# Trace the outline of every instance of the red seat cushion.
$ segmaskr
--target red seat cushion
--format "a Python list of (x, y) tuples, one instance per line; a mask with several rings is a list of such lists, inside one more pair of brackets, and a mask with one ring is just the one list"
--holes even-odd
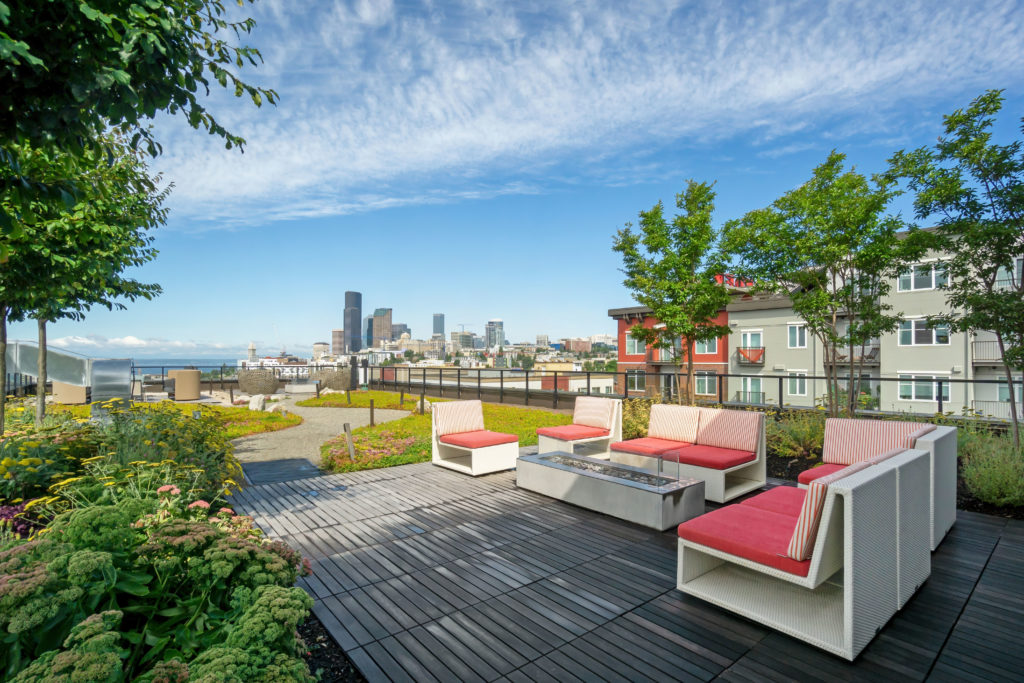
[(801, 472), (798, 477), (798, 482), (806, 485), (817, 479), (834, 473), (846, 468), (849, 465), (839, 464), (824, 464)]
[(570, 424), (561, 426), (540, 428), (536, 430), (538, 435), (542, 435), (557, 439), (568, 441), (583, 439), (606, 437), (610, 435), (610, 430), (583, 425)]
[(612, 443), (610, 449), (637, 454), (654, 456), (659, 455), (667, 451), (680, 448), (689, 444), (679, 441), (650, 437), (641, 438)]
[(664, 459), (683, 464), (719, 470), (728, 469), (755, 460), (755, 453), (747, 451), (719, 447), (699, 445), (692, 445), (684, 448), (667, 452), (661, 455)]
[(479, 430), (446, 435), (439, 438), (441, 443), (473, 449), (509, 443), (518, 442), (518, 436), (513, 434), (507, 434), (494, 432), (487, 430)]
[(810, 560), (797, 561), (785, 556), (796, 524), (795, 517), (740, 504), (734, 504), (711, 512), (683, 523), (678, 528), (678, 534), (681, 538), (703, 545), (792, 574), (806, 577), (809, 571)]
[(778, 486), (741, 502), (740, 504), (791, 516), (795, 519), (799, 517), (807, 490), (791, 486)]

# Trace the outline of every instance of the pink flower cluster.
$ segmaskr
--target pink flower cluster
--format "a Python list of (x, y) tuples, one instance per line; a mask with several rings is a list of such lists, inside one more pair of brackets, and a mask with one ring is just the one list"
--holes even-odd
[(207, 509), (211, 508), (210, 503), (203, 500), (198, 500), (188, 505), (188, 509), (198, 508)]
[(158, 493), (168, 493), (172, 495), (177, 495), (181, 493), (180, 489), (176, 486), (171, 484), (160, 486), (157, 490)]

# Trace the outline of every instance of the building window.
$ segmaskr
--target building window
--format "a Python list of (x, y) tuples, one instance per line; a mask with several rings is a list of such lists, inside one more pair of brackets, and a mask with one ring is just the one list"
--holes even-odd
[[(1003, 380), (998, 386), (998, 402), (1008, 403), (1010, 398), (1009, 385)], [(1014, 381), (1015, 399), (1019, 407), (1022, 402), (1024, 391), (1024, 386), (1018, 381)]]
[(917, 291), (938, 289), (948, 283), (948, 277), (946, 266), (940, 263), (929, 263), (916, 265), (902, 272), (898, 279), (898, 291), (902, 292), (909, 291)]
[(626, 355), (640, 355), (646, 353), (646, 347), (642, 341), (633, 338), (631, 334), (627, 332), (625, 337), (626, 349)]
[(646, 374), (642, 371), (627, 371), (627, 391), (646, 391)]
[(947, 402), (950, 398), (950, 382), (948, 378), (931, 375), (917, 375), (899, 374), (899, 399), (909, 401), (913, 400), (936, 401), (939, 394), (937, 380), (942, 379), (942, 400)]
[(899, 346), (948, 345), (950, 341), (948, 325), (936, 323), (932, 326), (926, 319), (916, 319), (901, 322), (899, 332)]
[(1005, 267), (998, 268), (994, 285), (996, 289), (1004, 289), (1020, 287), (1024, 276), (1024, 257), (1014, 258), (1012, 270)]
[(718, 354), (717, 344), (719, 339), (715, 338), (707, 341), (700, 341), (696, 342), (695, 351), (696, 354)]
[(788, 327), (788, 348), (807, 348), (806, 330), (806, 326), (801, 324), (790, 324)]
[(610, 386), (605, 386), (604, 389), (604, 393), (608, 394), (612, 393), (612, 387)]
[(807, 396), (806, 378), (808, 373), (804, 370), (798, 370), (788, 372), (788, 395), (795, 396)]
[(695, 375), (696, 384), (695, 389), (695, 393), (699, 395), (713, 395), (717, 394), (717, 380), (716, 373), (709, 371), (697, 371)]

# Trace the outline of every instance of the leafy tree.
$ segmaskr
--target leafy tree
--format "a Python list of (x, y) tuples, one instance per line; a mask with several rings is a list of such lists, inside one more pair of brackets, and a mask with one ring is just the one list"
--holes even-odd
[[(883, 333), (896, 331), (902, 316), (884, 301), (894, 277), (925, 250), (926, 234), (912, 230), (902, 237), (898, 234), (904, 225), (900, 218), (885, 213), (896, 191), (891, 181), (877, 177), (872, 182), (854, 170), (843, 170), (844, 155), (833, 150), (824, 163), (815, 168), (810, 180), (776, 200), (767, 208), (754, 210), (725, 226), (725, 248), (739, 259), (739, 273), (754, 282), (759, 289), (790, 297), (794, 310), (823, 347), (829, 413), (835, 417), (843, 406), (851, 416), (855, 410), (867, 343)], [(849, 391), (840, 389), (839, 369), (843, 364), (850, 370)]]
[(7, 205), (0, 212), (0, 248), (5, 248), (5, 233), (13, 234), (32, 219), (31, 204), (61, 196), (68, 207), (78, 187), (59, 177), (46, 182), (32, 176), (18, 152), (21, 144), (76, 155), (101, 140), (104, 132), (112, 129), (129, 138), (134, 149), (141, 141), (153, 156), (161, 150), (146, 124), (159, 113), (184, 114), (192, 128), (201, 128), (224, 139), (227, 147), (242, 146), (245, 140), (225, 129), (203, 105), (198, 93), (208, 94), (213, 83), (232, 90), (237, 97), (247, 96), (259, 107), (264, 100), (274, 104), (279, 96), (273, 90), (250, 86), (235, 75), (246, 63), (255, 66), (262, 58), (255, 48), (232, 44), (255, 27), (254, 19), (228, 20), (224, 0), (170, 0), (140, 2), (136, 0), (19, 0), (12, 11), (6, 0), (0, 0), (0, 92), (5, 93), (0, 109), (0, 195)]
[[(37, 423), (41, 423), (45, 411), (46, 357), (46, 322), (64, 318), (81, 319), (92, 305), (123, 309), (122, 300), (149, 299), (161, 292), (158, 285), (142, 283), (124, 275), (127, 269), (143, 265), (157, 255), (148, 231), (164, 224), (167, 210), (161, 207), (168, 191), (158, 189), (158, 179), (151, 178), (141, 158), (122, 140), (112, 136), (103, 144), (115, 153), (112, 165), (98, 147), (85, 150), (82, 156), (71, 157), (77, 173), (71, 177), (81, 187), (89, 190), (71, 210), (44, 201), (33, 207), (38, 220), (21, 227), (20, 236), (10, 241), (10, 258), (0, 273), (0, 340), (6, 336), (5, 312), (18, 318), (35, 317), (39, 332), (39, 374), (37, 378)], [(18, 151), (34, 173), (46, 180), (56, 167), (64, 174), (66, 159), (54, 159), (47, 150), (27, 148)]]
[(1014, 449), (1021, 449), (1020, 431), (1011, 367), (1024, 368), (1024, 282), (1016, 261), (1024, 255), (1024, 149), (1019, 139), (1004, 145), (993, 142), (991, 128), (1003, 102), (1002, 91), (990, 90), (944, 119), (945, 132), (934, 147), (898, 152), (890, 161), (892, 176), (907, 179), (909, 188), (917, 193), (914, 203), (916, 218), (934, 220), (942, 249), (948, 253), (946, 296), (951, 312), (935, 318), (962, 332), (991, 331), (995, 333), (1009, 390)]
[(535, 357), (527, 355), (523, 355), (519, 357), (520, 366), (525, 370), (529, 370), (533, 368), (535, 364)]
[(676, 207), (684, 212), (676, 215), (670, 222), (665, 219), (661, 201), (648, 211), (640, 211), (639, 232), (633, 232), (631, 223), (616, 233), (613, 249), (623, 256), (626, 287), (630, 289), (637, 302), (650, 308), (663, 327), (648, 329), (638, 325), (630, 330), (634, 337), (661, 349), (673, 348), (680, 339), (687, 352), (686, 394), (691, 404), (694, 399), (694, 370), (692, 352), (695, 343), (717, 338), (729, 332), (729, 327), (716, 324), (711, 321), (729, 302), (728, 290), (715, 278), (723, 272), (724, 264), (717, 250), (718, 235), (711, 222), (715, 195), (711, 184), (690, 180), (684, 193), (677, 194)]

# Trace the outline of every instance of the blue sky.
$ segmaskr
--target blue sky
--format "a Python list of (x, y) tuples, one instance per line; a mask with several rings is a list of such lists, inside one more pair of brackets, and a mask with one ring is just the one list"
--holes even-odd
[[(511, 341), (611, 333), (607, 308), (632, 304), (610, 245), (614, 231), (660, 199), (670, 206), (688, 178), (717, 182), (719, 223), (765, 205), (803, 181), (834, 147), (865, 173), (880, 171), (893, 151), (934, 142), (943, 116), (989, 88), (1006, 88), (1007, 101), (999, 128), (1005, 139), (1016, 134), (1024, 103), (1024, 12), (1020, 2), (645, 2), (327, 1), (260, 0), (251, 10), (258, 24), (249, 41), (263, 52), (265, 65), (242, 71), (242, 78), (279, 91), (279, 106), (258, 108), (219, 92), (209, 97), (208, 106), (224, 125), (249, 140), (244, 155), (168, 116), (153, 123), (166, 152), (152, 165), (174, 184), (169, 224), (157, 232), (158, 258), (135, 275), (163, 285), (164, 295), (121, 312), (93, 311), (84, 322), (51, 324), (51, 342), (92, 356), (236, 356), (252, 340), (266, 353), (282, 347), (303, 354), (342, 323), (343, 291), (362, 291), (365, 310), (385, 305), (419, 337), (429, 336), (432, 313), (445, 312), (448, 331), (462, 323), (480, 334), (487, 319), (502, 318)], [(11, 338), (32, 339), (35, 325), (14, 324)]]

